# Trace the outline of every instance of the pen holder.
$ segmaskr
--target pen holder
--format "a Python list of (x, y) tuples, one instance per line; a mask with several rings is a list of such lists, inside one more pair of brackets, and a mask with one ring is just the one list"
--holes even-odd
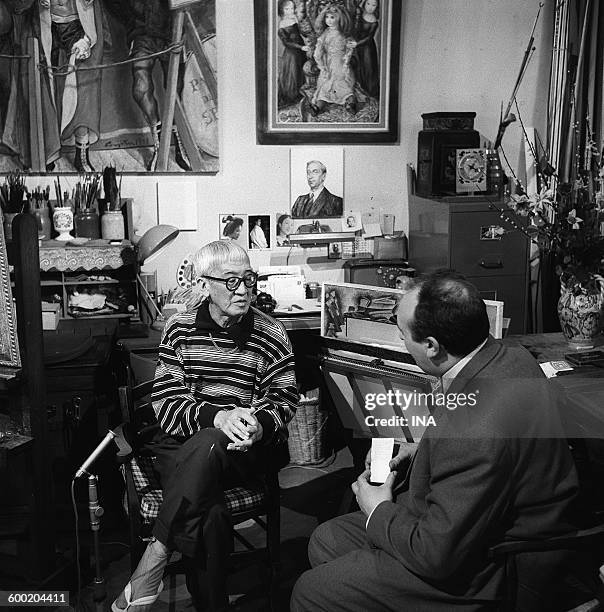
[(92, 239), (97, 239), (101, 237), (99, 216), (95, 210), (89, 209), (83, 209), (76, 214), (74, 219), (76, 232), (76, 237), (86, 237)]
[(38, 234), (40, 240), (50, 240), (52, 228), (49, 211), (48, 207), (42, 207), (44, 208), (34, 209), (34, 215), (38, 223)]
[(55, 239), (58, 241), (68, 241), (74, 238), (70, 233), (74, 227), (74, 217), (72, 209), (69, 207), (55, 207), (53, 214), (53, 224), (54, 228), (59, 234)]
[(101, 216), (101, 230), (102, 238), (108, 240), (123, 240), (125, 237), (124, 219), (121, 210), (108, 210)]

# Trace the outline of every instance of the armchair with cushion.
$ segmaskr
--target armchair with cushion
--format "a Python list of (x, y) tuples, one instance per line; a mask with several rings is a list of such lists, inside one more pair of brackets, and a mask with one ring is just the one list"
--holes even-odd
[[(132, 570), (138, 564), (149, 538), (162, 501), (162, 493), (158, 478), (153, 467), (153, 458), (144, 443), (149, 440), (158, 426), (149, 399), (153, 384), (152, 380), (137, 385), (125, 384), (118, 388), (120, 406), (123, 422), (120, 433), (123, 437), (118, 454), (118, 460), (125, 484), (125, 508), (128, 515)], [(234, 568), (246, 563), (261, 560), (267, 563), (269, 572), (269, 608), (274, 609), (274, 603), (279, 562), (280, 526), (280, 498), (277, 468), (265, 475), (263, 485), (258, 488), (248, 488), (241, 486), (225, 490), (227, 508), (231, 514), (234, 537), (240, 544), (231, 555)], [(187, 585), (196, 607), (201, 607), (203, 598), (201, 593), (214, 586), (204, 579), (204, 589), (200, 588), (203, 574), (197, 560), (186, 559), (185, 564)], [(256, 548), (234, 527), (251, 519), (265, 531), (265, 544)], [(132, 381), (131, 373), (126, 379)]]

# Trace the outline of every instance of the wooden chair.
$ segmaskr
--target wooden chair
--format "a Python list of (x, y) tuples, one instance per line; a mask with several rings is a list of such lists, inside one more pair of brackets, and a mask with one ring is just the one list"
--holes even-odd
[[(498, 544), (490, 548), (488, 556), (503, 563), (505, 575), (504, 594), (500, 608), (501, 612), (595, 612), (604, 610), (604, 566), (599, 567), (603, 560), (604, 522), (593, 527), (585, 528), (565, 536), (533, 541), (511, 541)], [(578, 601), (571, 603), (563, 595), (568, 591), (576, 592)], [(588, 597), (581, 597), (583, 593), (589, 593)], [(588, 598), (591, 600), (583, 603)]]
[[(124, 423), (118, 428), (118, 460), (125, 484), (125, 509), (128, 515), (132, 571), (136, 567), (151, 536), (152, 528), (162, 502), (162, 493), (158, 478), (153, 468), (153, 456), (143, 445), (157, 426), (154, 413), (149, 401), (153, 380), (135, 386), (123, 385), (118, 388), (120, 406)], [(264, 476), (264, 485), (257, 489), (240, 486), (225, 490), (227, 507), (231, 514), (234, 538), (243, 546), (231, 554), (232, 567), (237, 567), (260, 560), (268, 563), (269, 577), (269, 601), (271, 610), (275, 610), (275, 599), (280, 557), (280, 497), (277, 468)], [(251, 519), (263, 529), (266, 535), (264, 547), (254, 546), (234, 527)], [(198, 591), (200, 570), (194, 571), (190, 565), (184, 569), (187, 576), (187, 585), (195, 602), (201, 602), (202, 597)], [(206, 588), (211, 589), (213, 584), (205, 584)]]

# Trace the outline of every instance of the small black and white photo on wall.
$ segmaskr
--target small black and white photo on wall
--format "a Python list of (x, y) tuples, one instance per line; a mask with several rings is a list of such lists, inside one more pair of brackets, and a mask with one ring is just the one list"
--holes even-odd
[(342, 242), (333, 242), (328, 244), (328, 259), (342, 259)]
[(292, 218), (325, 218), (342, 217), (344, 208), (344, 158), (343, 149), (339, 147), (300, 147), (291, 149), (290, 158), (290, 178), (292, 213)]
[(270, 215), (249, 215), (248, 220), (248, 224), (249, 249), (265, 249), (270, 248), (271, 244), (270, 243)]
[(362, 224), (361, 215), (360, 211), (348, 211), (343, 215), (342, 230), (344, 232), (356, 232), (362, 230)]
[(287, 212), (283, 213), (276, 213), (275, 218), (275, 247), (287, 247), (298, 246), (291, 243), (288, 237), (296, 231), (295, 222), (290, 213)]
[(248, 248), (248, 214), (224, 213), (219, 214), (219, 239), (224, 240), (230, 240), (237, 243), (238, 245), (247, 250)]

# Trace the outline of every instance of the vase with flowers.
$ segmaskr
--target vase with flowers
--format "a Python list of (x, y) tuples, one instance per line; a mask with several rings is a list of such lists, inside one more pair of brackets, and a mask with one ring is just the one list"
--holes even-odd
[(604, 171), (597, 163), (597, 172), (578, 171), (573, 183), (557, 184), (553, 168), (543, 159), (540, 163), (540, 179), (543, 185), (539, 193), (530, 195), (526, 193), (518, 181), (514, 193), (510, 195), (508, 205), (516, 214), (529, 217), (529, 224), (526, 229), (527, 234), (539, 247), (541, 253), (549, 257), (553, 264), (560, 283), (560, 295), (557, 308), (561, 329), (571, 348), (591, 348), (602, 327), (602, 309), (604, 302), (604, 193), (603, 185)]

